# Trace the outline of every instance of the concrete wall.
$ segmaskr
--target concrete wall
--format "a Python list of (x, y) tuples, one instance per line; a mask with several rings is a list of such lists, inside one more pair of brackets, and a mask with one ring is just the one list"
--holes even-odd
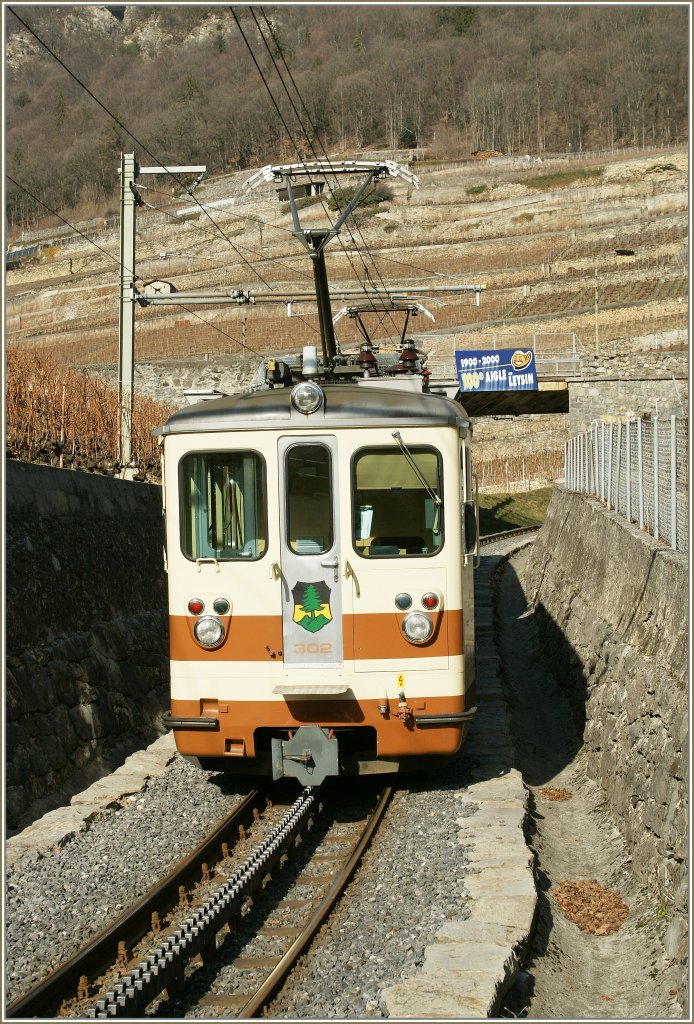
[(8, 460), (6, 464), (6, 812), (9, 831), (28, 823), (117, 765), (134, 749), (153, 741), (162, 731), (157, 719), (168, 704), (168, 629), (160, 487)]
[(535, 547), (529, 571), (529, 590), (534, 595), (545, 653), (554, 673), (570, 693), (579, 735), (583, 732), (589, 772), (604, 790), (631, 850), (633, 872), (659, 894), (670, 920), (666, 940), (669, 956), (687, 957), (688, 790), (687, 775), (688, 724), (688, 568), (686, 558), (650, 538), (595, 501), (557, 488)]

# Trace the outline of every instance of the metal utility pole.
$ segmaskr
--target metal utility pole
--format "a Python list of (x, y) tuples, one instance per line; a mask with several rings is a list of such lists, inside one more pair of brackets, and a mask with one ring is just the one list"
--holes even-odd
[(138, 171), (135, 154), (121, 154), (120, 170), (120, 267), (119, 322), (118, 391), (119, 429), (118, 458), (122, 476), (132, 477), (134, 471), (131, 446), (134, 375), (134, 311), (135, 255), (135, 216), (136, 194), (134, 186)]
[(198, 182), (206, 170), (206, 166), (139, 167), (134, 153), (122, 154), (120, 168), (120, 273), (119, 304), (118, 406), (119, 424), (118, 457), (121, 478), (132, 479), (137, 469), (132, 458), (132, 427), (134, 376), (134, 315), (137, 296), (135, 286), (135, 210), (141, 199), (136, 188), (138, 175), (146, 173), (199, 173)]

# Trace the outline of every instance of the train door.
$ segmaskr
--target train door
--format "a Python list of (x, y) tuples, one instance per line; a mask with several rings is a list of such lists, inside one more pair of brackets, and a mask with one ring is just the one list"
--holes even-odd
[(339, 551), (337, 448), (336, 437), (313, 435), (310, 439), (287, 437), (279, 439), (279, 496), (281, 535), (280, 550), (284, 665), (294, 667), (335, 667), (343, 664), (343, 633)]

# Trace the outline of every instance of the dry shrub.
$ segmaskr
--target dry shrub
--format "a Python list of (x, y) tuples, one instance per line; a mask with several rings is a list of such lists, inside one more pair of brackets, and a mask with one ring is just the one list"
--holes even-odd
[[(9, 457), (30, 461), (60, 465), (113, 475), (118, 469), (118, 397), (116, 391), (99, 378), (60, 366), (48, 355), (26, 350), (18, 346), (8, 346), (6, 355), (6, 450)], [(172, 410), (150, 400), (135, 396), (132, 425), (132, 453), (141, 479), (156, 479), (159, 472), (158, 447), (150, 431), (165, 420)]]

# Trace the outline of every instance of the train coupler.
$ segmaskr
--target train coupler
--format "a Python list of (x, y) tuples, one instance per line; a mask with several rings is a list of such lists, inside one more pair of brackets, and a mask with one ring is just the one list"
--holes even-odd
[(302, 785), (319, 785), (329, 775), (339, 775), (337, 739), (331, 736), (329, 731), (318, 726), (301, 726), (290, 739), (272, 738), (271, 745), (273, 779), (277, 780), (283, 777), (296, 777)]

